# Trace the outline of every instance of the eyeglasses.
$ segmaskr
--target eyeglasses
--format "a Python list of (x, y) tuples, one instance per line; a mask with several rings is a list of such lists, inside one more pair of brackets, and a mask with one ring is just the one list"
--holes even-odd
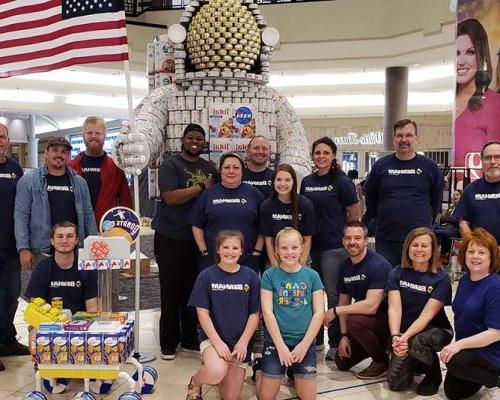
[(500, 154), (498, 155), (487, 155), (482, 157), (482, 161), (485, 162), (491, 163), (492, 162), (500, 162)]

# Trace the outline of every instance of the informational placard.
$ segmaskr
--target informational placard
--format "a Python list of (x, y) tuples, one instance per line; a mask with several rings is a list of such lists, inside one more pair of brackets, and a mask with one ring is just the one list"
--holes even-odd
[(129, 242), (131, 244), (135, 242), (140, 232), (140, 221), (136, 213), (131, 208), (121, 207), (115, 207), (107, 211), (102, 217), (99, 226), (100, 231), (103, 236), (108, 237), (117, 236), (126, 238)]

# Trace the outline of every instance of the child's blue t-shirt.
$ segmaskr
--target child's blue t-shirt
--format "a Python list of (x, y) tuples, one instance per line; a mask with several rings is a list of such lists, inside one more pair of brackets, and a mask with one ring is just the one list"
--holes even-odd
[[(258, 275), (248, 267), (241, 265), (238, 271), (232, 273), (224, 271), (217, 265), (212, 265), (201, 272), (196, 281), (191, 294), (188, 305), (201, 308), (207, 309), (214, 326), (218, 334), (231, 350), (238, 341), (243, 333), (250, 315), (256, 313), (260, 310), (260, 284)], [(201, 330), (201, 340), (207, 340), (207, 335)]]
[[(273, 292), (273, 311), (279, 327), (281, 335), (285, 343), (289, 346), (294, 346), (302, 340), (310, 324), (313, 313), (313, 292), (323, 289), (323, 285), (317, 272), (309, 268), (300, 267), (300, 270), (294, 273), (289, 273), (278, 267), (274, 267), (265, 271), (262, 277), (261, 288)], [(264, 341), (272, 343), (272, 340), (266, 328)]]
[[(487, 330), (489, 328), (496, 329), (500, 329), (500, 275), (493, 273), (488, 276), (478, 281), (471, 281), (468, 273), (462, 276), (459, 282), (456, 295), (452, 305), (455, 321), (456, 340), (473, 336)], [(500, 340), (485, 347), (476, 349), (478, 354), (497, 368), (500, 368)]]
[[(404, 333), (408, 328), (420, 315), (429, 299), (434, 299), (450, 306), (452, 293), (450, 279), (447, 273), (441, 270), (436, 273), (424, 272), (418, 272), (410, 268), (402, 268), (399, 266), (389, 272), (386, 291), (396, 290), (400, 292), (402, 307), (402, 314), (400, 331)], [(452, 329), (443, 307), (428, 325), (433, 327), (447, 329)]]

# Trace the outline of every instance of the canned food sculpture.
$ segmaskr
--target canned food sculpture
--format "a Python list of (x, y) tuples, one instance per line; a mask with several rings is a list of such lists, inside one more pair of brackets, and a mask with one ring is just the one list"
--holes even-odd
[(269, 27), (257, 4), (250, 0), (194, 0), (187, 6), (178, 24), (171, 25), (166, 36), (157, 38), (162, 56), (155, 54), (154, 46), (148, 48), (148, 71), (150, 75), (150, 92), (135, 110), (132, 130), (125, 123), (117, 143), (115, 154), (117, 162), (126, 172), (136, 173), (159, 160), (161, 155), (180, 152), (183, 129), (190, 123), (197, 123), (204, 127), (209, 141), (209, 158), (216, 161), (225, 150), (243, 153), (250, 139), (257, 134), (268, 138), (276, 155), (276, 162), (292, 164), (301, 177), (310, 173), (309, 148), (303, 126), (295, 111), (285, 97), (268, 86), (271, 56), (275, 45), (279, 42), (279, 33), (275, 28)]

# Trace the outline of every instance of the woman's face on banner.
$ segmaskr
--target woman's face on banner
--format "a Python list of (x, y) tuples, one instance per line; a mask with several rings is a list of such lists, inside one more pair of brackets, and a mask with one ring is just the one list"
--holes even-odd
[(475, 79), (475, 75), (477, 71), (478, 67), (477, 56), (477, 52), (475, 47), (472, 41), (468, 35), (460, 35), (457, 39), (457, 64), (456, 68), (457, 84), (466, 84)]

